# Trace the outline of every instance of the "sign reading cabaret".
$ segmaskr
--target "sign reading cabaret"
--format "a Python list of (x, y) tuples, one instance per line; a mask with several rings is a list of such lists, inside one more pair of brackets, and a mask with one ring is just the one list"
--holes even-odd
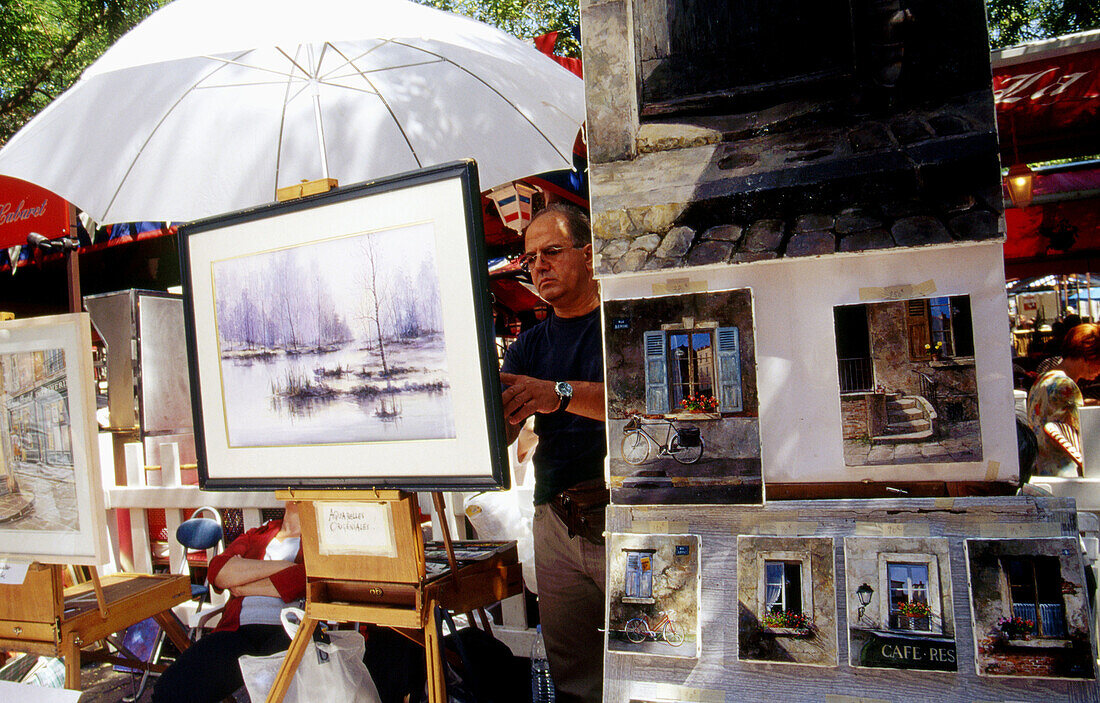
[(28, 234), (36, 232), (52, 239), (66, 235), (68, 231), (68, 205), (66, 201), (39, 186), (17, 179), (0, 175), (0, 247), (4, 248), (26, 244)]

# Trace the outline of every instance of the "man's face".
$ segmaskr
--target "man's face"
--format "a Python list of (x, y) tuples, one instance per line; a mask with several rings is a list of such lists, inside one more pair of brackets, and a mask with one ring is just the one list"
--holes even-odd
[(538, 255), (529, 268), (533, 283), (540, 296), (553, 306), (560, 307), (586, 295), (592, 283), (591, 244), (576, 249), (565, 227), (563, 217), (554, 213), (539, 218), (530, 225), (525, 235), (525, 254)]

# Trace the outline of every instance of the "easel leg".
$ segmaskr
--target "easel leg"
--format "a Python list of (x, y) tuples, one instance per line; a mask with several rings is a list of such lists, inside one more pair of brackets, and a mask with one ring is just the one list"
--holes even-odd
[(75, 639), (66, 639), (62, 644), (62, 654), (64, 658), (65, 668), (65, 689), (74, 690), (80, 691), (81, 687), (81, 666), (80, 647), (75, 643)]
[(439, 620), (436, 610), (436, 603), (433, 601), (428, 604), (428, 617), (425, 626), (425, 647), (427, 678), (428, 696), (429, 703), (447, 703), (447, 698), (445, 680), (441, 653), (442, 649), (442, 644), (439, 637)]
[(172, 642), (181, 652), (188, 648), (190, 641), (187, 634), (170, 610), (158, 613), (153, 616), (155, 620), (161, 628), (163, 633), (167, 635)]
[(277, 674), (271, 689), (266, 699), (266, 703), (281, 703), (287, 691), (310, 641), (318, 621), (306, 615), (289, 647), (285, 659)]

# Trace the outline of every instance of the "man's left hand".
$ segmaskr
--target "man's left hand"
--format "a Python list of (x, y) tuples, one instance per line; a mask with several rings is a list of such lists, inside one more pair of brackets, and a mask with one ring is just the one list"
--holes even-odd
[(507, 422), (518, 426), (534, 413), (550, 413), (556, 411), (562, 402), (555, 390), (555, 382), (520, 375), (500, 373), (502, 385), (508, 386), (502, 393), (503, 408)]

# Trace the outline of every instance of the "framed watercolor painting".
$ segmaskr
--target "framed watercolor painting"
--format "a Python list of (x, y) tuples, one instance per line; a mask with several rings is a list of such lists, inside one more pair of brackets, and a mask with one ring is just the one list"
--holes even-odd
[(0, 322), (0, 556), (47, 563), (98, 565), (107, 561), (106, 534), (98, 455), (90, 317), (81, 313)]
[(457, 162), (300, 199), (196, 222), (181, 229), (180, 247), (200, 483), (210, 489), (393, 487), (428, 490), (496, 487), (507, 483), (507, 457), (484, 254), (476, 164)]

